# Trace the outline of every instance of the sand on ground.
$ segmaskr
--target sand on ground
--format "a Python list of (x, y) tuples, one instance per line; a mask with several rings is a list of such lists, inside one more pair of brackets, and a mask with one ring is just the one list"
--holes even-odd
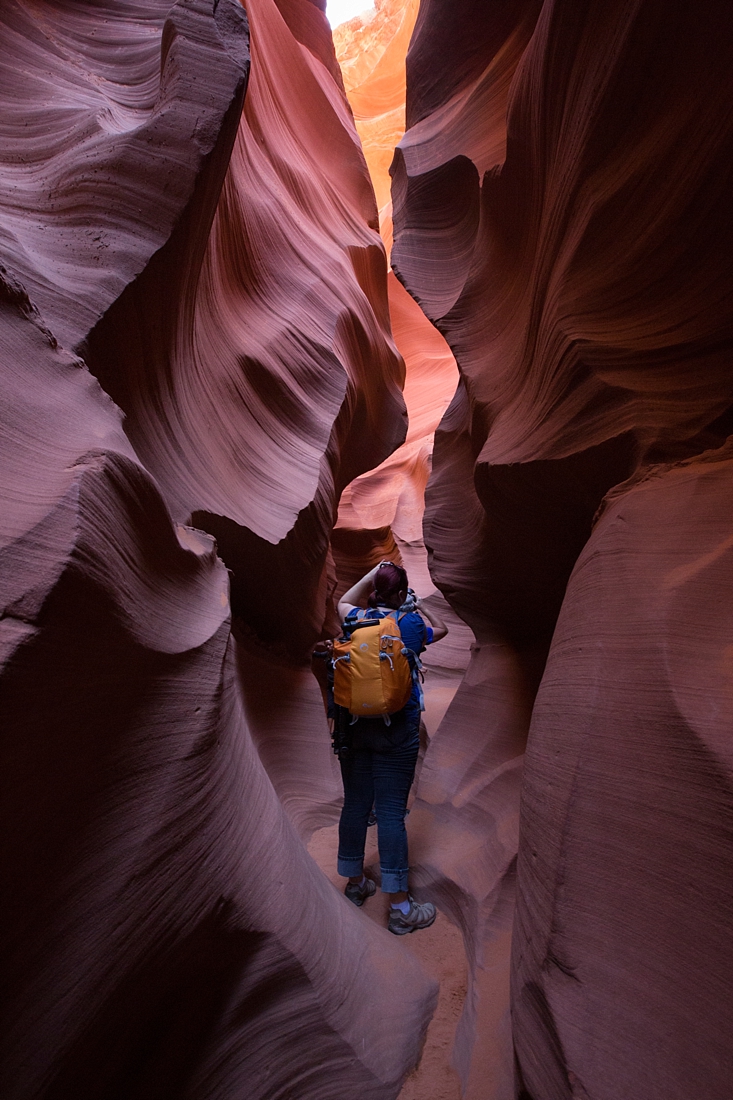
[[(458, 1076), (450, 1061), (456, 1027), (466, 995), (466, 960), (460, 931), (438, 910), (437, 920), (430, 928), (414, 932), (399, 939), (404, 949), (413, 953), (420, 961), (426, 971), (440, 982), (440, 992), (436, 1011), (429, 1027), (420, 1063), (407, 1079), (397, 1100), (461, 1100), (461, 1091)], [(310, 853), (337, 890), (343, 891), (346, 880), (336, 874), (336, 861), (338, 841), (337, 824), (315, 831), (308, 847)], [(379, 891), (365, 903), (362, 910), (367, 916), (385, 929), (385, 936), (391, 935), (387, 930), (387, 897)], [(373, 827), (368, 830), (365, 858), (365, 868), (367, 875), (378, 868), (377, 829)], [(409, 837), (409, 816), (407, 823)]]

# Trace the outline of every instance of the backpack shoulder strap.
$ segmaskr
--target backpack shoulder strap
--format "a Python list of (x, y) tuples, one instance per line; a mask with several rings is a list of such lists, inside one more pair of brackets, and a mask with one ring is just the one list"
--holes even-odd
[(399, 612), (399, 610), (391, 610), (385, 613), (383, 617), (385, 618), (389, 617), (393, 619), (399, 628), (400, 621), (405, 617), (406, 612)]

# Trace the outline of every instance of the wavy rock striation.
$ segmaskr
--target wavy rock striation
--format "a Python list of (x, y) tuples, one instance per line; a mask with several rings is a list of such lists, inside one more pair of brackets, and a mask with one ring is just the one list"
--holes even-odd
[[(129, 437), (161, 485), (175, 517), (196, 516), (196, 522), (216, 535), (220, 551), (232, 571), (234, 609), (264, 641), (281, 642), (300, 659), (322, 627), (326, 596), (321, 572), (338, 492), (353, 477), (384, 459), (404, 438), (403, 365), (390, 336), (383, 250), (375, 228), (374, 198), (343, 93), (325, 64), (299, 43), (273, 0), (262, 0), (248, 7), (253, 61), (247, 96), (215, 213), (203, 186), (177, 234), (90, 336), (88, 354), (93, 368), (126, 413)], [(294, 627), (289, 601), (298, 600), (305, 612)], [(258, 567), (273, 574), (268, 584), (258, 574)]]
[(515, 1039), (526, 1096), (626, 1096), (635, 1093), (678, 1100), (698, 1094), (721, 1100), (728, 1095), (733, 1065), (726, 991), (733, 979), (733, 954), (727, 929), (733, 902), (730, 834), (733, 823), (733, 755), (728, 718), (733, 700), (729, 634), (731, 549), (731, 444), (689, 462), (652, 469), (632, 485), (615, 492), (578, 561), (570, 581), (533, 714), (523, 794), (514, 972)]
[[(530, 1098), (708, 1095), (723, 1097), (731, 1067), (721, 1048), (717, 974), (728, 966), (721, 925), (712, 915), (698, 936), (696, 894), (724, 899), (727, 879), (723, 835), (729, 825), (730, 771), (702, 745), (723, 744), (727, 681), (715, 672), (705, 733), (700, 733), (689, 669), (701, 667), (688, 645), (704, 615), (715, 638), (726, 601), (721, 589), (687, 587), (674, 616), (667, 615), (669, 574), (723, 559), (729, 533), (724, 520), (709, 529), (717, 492), (722, 516), (727, 460), (698, 465), (695, 456), (721, 447), (729, 433), (733, 223), (729, 209), (731, 120), (723, 92), (733, 47), (724, 5), (715, 3), (701, 16), (651, 0), (629, 5), (532, 0), (486, 4), (430, 0), (422, 5), (407, 63), (407, 130), (393, 162), (394, 265), (404, 283), (448, 341), (462, 373), (458, 393), (437, 432), (425, 525), (433, 579), (476, 634), (477, 644), (468, 673), (426, 755), (417, 808), (428, 839), (422, 873), (463, 926), (474, 976), (456, 1054), (469, 1097), (509, 1097), (514, 1091), (509, 1012), (508, 947), (515, 887), (521, 756), (551, 637), (555, 640), (532, 720), (519, 849), (520, 922), (514, 937), (513, 1029), (523, 1097)], [(691, 974), (672, 976), (674, 953), (694, 960), (701, 982), (693, 997)], [(663, 461), (669, 466), (652, 481), (622, 487), (629, 474)], [(613, 503), (591, 536), (594, 514), (607, 491), (618, 484)], [(664, 843), (676, 850), (684, 835), (683, 853), (655, 872)], [(618, 836), (635, 849), (623, 867)], [(711, 669), (723, 667), (710, 642)]]
[[(333, 890), (303, 849), (302, 839), (337, 796), (323, 713), (304, 658), (326, 619), (328, 539), (339, 487), (403, 439), (402, 364), (389, 338), (384, 254), (375, 230), (376, 212), (320, 11), (311, 4), (252, 2), (252, 77), (242, 111), (249, 62), (245, 12), (233, 0), (97, 4), (8, 2), (0, 18), (0, 97), (5, 105), (0, 160), (0, 349), (5, 399), (0, 410), (0, 585), (3, 876), (3, 987), (7, 1021), (0, 1047), (0, 1093), (11, 1100), (76, 1096), (135, 1097), (394, 1097), (418, 1053), (435, 992), (415, 962)], [(324, 187), (328, 146), (338, 148), (343, 186)], [(367, 424), (369, 445), (342, 456), (354, 432)]]
[(391, 202), (389, 170), (396, 144), (404, 134), (406, 85), (405, 60), (410, 39), (419, 10), (418, 0), (377, 0), (373, 9), (342, 24), (334, 30), (334, 46), (348, 98), (374, 187), (383, 235), (390, 237)]
[[(418, 589), (424, 595), (436, 591), (425, 569), (422, 530), (425, 488), (430, 470), (434, 431), (454, 392), (457, 380), (455, 361), (444, 340), (390, 271), (387, 284), (390, 320), (395, 341), (405, 363), (404, 397), (410, 418), (405, 442), (379, 465), (353, 480), (341, 495), (333, 543), (339, 590), (343, 590), (382, 556), (409, 558), (411, 577), (420, 578)], [(395, 146), (405, 132), (405, 56), (419, 7), (415, 0), (378, 0), (374, 10), (339, 26), (334, 33), (335, 50), (378, 203), (381, 234), (388, 252), (392, 242), (389, 166)]]

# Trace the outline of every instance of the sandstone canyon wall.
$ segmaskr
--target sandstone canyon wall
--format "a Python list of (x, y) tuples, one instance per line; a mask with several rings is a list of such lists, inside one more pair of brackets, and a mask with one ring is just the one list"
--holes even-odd
[[(4, 859), (0, 1094), (11, 1099), (394, 1098), (417, 1056), (436, 992), (409, 954), (333, 891), (302, 847), (312, 828), (333, 821), (340, 791), (309, 650), (334, 629), (333, 592), (388, 548), (421, 574), (421, 497), (431, 469), (424, 529), (432, 575), (456, 616), (442, 668), (452, 685), (472, 634), (471, 662), (426, 755), (410, 826), (416, 881), (463, 929), (472, 979), (455, 1052), (468, 1100), (727, 1099), (730, 1093), (731, 877), (730, 443), (731, 123), (727, 85), (733, 53), (728, 6), (556, 0), (384, 0), (364, 31), (373, 51), (341, 52), (351, 111), (319, 1), (236, 0), (8, 0), (0, 14), (0, 349), (3, 379), (0, 407), (0, 714)], [(391, 144), (403, 134), (401, 57), (416, 18), (407, 70), (407, 129), (393, 164), (392, 210), (384, 174)]]
[[(354, 479), (342, 492), (332, 543), (337, 571), (337, 591), (342, 591), (384, 555), (404, 562), (415, 590), (451, 621), (450, 639), (428, 652), (423, 660), (434, 668), (425, 690), (454, 690), (465, 664), (470, 632), (437, 592), (428, 573), (422, 531), (425, 489), (431, 468), (434, 432), (455, 391), (458, 377), (454, 358), (445, 341), (389, 269), (387, 280), (390, 322), (395, 342), (405, 362), (404, 396), (409, 418), (406, 441), (378, 466)], [(378, 0), (373, 9), (339, 26), (334, 32), (335, 50), (378, 204), (380, 232), (388, 254), (393, 244), (389, 170), (395, 148), (405, 131), (406, 53), (419, 8), (418, 0)]]
[[(628, 4), (564, 0), (424, 0), (407, 61), (407, 130), (393, 162), (394, 265), (400, 278), (450, 344), (461, 374), (459, 390), (436, 435), (425, 523), (433, 580), (477, 635), (471, 666), (427, 753), (414, 816), (426, 841), (420, 872), (463, 928), (474, 976), (458, 1039), (457, 1059), (470, 1098), (522, 1096), (526, 1100), (727, 1097), (733, 1077), (728, 996), (733, 970), (730, 942), (733, 787), (731, 782), (730, 565), (731, 296), (733, 289), (729, 83), (733, 38), (727, 5), (715, 2), (696, 9), (649, 0)], [(510, 1013), (508, 958), (516, 893)], [(529, 732), (523, 786), (520, 762)]]
[(245, 12), (235, 0), (8, 1), (0, 17), (2, 316), (1, 678), (3, 882), (3, 1023), (0, 1093), (9, 1100), (78, 1098), (393, 1097), (417, 1056), (436, 992), (414, 961), (334, 890), (305, 853), (302, 841), (317, 822), (332, 819), (338, 793), (321, 700), (307, 660), (314, 641), (329, 629), (329, 539), (341, 488), (404, 440), (403, 364), (390, 335), (384, 250), (377, 233), (377, 210), (321, 7), (306, 0), (252, 0)]
[[(335, 535), (336, 545), (346, 543), (345, 531), (362, 531), (365, 547), (369, 541), (366, 532), (387, 529), (400, 541), (414, 544), (422, 542), (422, 518), (434, 431), (455, 390), (458, 375), (450, 349), (390, 270), (387, 277), (389, 309), (392, 331), (406, 368), (404, 396), (410, 418), (405, 442), (378, 466), (355, 479), (342, 493)], [(395, 148), (405, 130), (405, 56), (419, 7), (417, 0), (380, 0), (374, 10), (341, 25), (334, 32), (335, 49), (377, 200), (380, 228), (387, 252), (392, 247), (389, 169)]]

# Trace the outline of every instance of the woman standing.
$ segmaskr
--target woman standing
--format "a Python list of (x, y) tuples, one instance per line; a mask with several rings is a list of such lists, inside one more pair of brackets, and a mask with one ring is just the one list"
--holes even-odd
[[(344, 793), (344, 802), (339, 827), (338, 873), (349, 878), (344, 893), (358, 907), (376, 892), (376, 884), (364, 875), (363, 864), (368, 820), (373, 806), (376, 812), (382, 889), (390, 898), (389, 930), (398, 936), (428, 927), (435, 921), (436, 911), (432, 903), (416, 903), (408, 893), (408, 845), (404, 819), (418, 755), (421, 697), (418, 679), (414, 674), (410, 699), (401, 710), (391, 715), (389, 725), (380, 717), (360, 718), (351, 726), (352, 738), (349, 752), (340, 756)], [(417, 601), (408, 601), (408, 580), (405, 570), (390, 562), (381, 562), (343, 595), (337, 607), (341, 620), (348, 624), (358, 617), (364, 601), (379, 618), (400, 610), (399, 626), (404, 646), (416, 656), (409, 658), (415, 672), (417, 657), (426, 645), (447, 635), (447, 628), (440, 618)]]

